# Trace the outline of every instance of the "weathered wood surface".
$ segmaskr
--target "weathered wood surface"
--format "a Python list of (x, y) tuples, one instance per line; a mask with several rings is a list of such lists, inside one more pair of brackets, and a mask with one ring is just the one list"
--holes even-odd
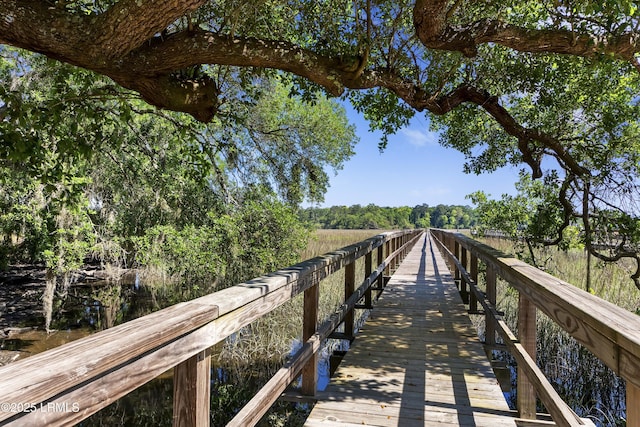
[(189, 359), (309, 288), (324, 278), (393, 239), (402, 237), (407, 232), (389, 232), (296, 265), (206, 296), (170, 307), (110, 329), (11, 364), (0, 367), (0, 401), (15, 405), (17, 409), (26, 402), (46, 409), (47, 405), (73, 405), (73, 411), (0, 411), (0, 425), (73, 425), (171, 368)]
[(318, 394), (319, 399), (307, 421), (306, 426), (369, 425), (390, 426), (459, 425), (490, 426), (515, 426), (516, 422), (506, 402), (451, 277), (439, 253), (426, 238), (417, 244), (391, 279), (370, 318), (364, 326), (352, 349), (348, 352), (326, 390)]
[(460, 234), (455, 234), (455, 238), (467, 249), (478, 256), (481, 261), (495, 268), (499, 276), (505, 279), (517, 290), (528, 298), (532, 303), (566, 331), (615, 372), (629, 382), (633, 383), (636, 387), (640, 387), (640, 317), (618, 306), (603, 300), (536, 268), (488, 246)]
[[(520, 293), (518, 330), (519, 328), (519, 340), (512, 332), (495, 307), (495, 290), (495, 268), (490, 264), (485, 272), (487, 291), (486, 296), (478, 287), (476, 278), (472, 279), (459, 261), (454, 256), (450, 249), (442, 245), (440, 239), (451, 241), (451, 234), (444, 236), (440, 233), (435, 233), (441, 235), (433, 238), (444, 256), (459, 268), (464, 279), (470, 286), (472, 293), (482, 305), (486, 316), (486, 325), (493, 324), (495, 329), (502, 338), (508, 350), (516, 360), (518, 367), (518, 410), (520, 417), (532, 419), (536, 417), (535, 408), (535, 390), (539, 395), (540, 399), (558, 426), (565, 427), (588, 425), (593, 425), (589, 420), (579, 418), (563, 401), (536, 364), (535, 357), (536, 342), (535, 337), (535, 307)], [(523, 420), (518, 423), (522, 424)]]

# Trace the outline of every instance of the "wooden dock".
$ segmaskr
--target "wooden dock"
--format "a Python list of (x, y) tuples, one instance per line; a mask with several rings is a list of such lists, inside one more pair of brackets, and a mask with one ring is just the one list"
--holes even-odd
[(339, 367), (326, 390), (318, 394), (318, 400), (305, 425), (310, 427), (323, 426), (359, 426), (364, 425), (409, 427), (438, 425), (485, 426), (516, 426), (514, 412), (510, 411), (475, 330), (471, 323), (452, 277), (435, 246), (426, 235), (413, 249), (392, 277), (374, 310)]

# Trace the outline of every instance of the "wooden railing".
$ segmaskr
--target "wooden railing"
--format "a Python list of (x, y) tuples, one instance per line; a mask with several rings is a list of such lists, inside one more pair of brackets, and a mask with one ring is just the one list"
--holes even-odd
[[(176, 305), (34, 356), (0, 367), (0, 425), (25, 426), (74, 425), (173, 367), (174, 370), (173, 424), (181, 426), (208, 426), (210, 417), (210, 347), (304, 291), (303, 346), (296, 354), (234, 418), (230, 425), (247, 426), (257, 422), (289, 384), (302, 373), (302, 393), (312, 395), (316, 392), (318, 351), (322, 342), (344, 321), (343, 337), (350, 338), (353, 333), (353, 313), (357, 303), (364, 297), (366, 307), (371, 305), (372, 291), (380, 292), (384, 285), (384, 275), (393, 270), (421, 235), (421, 230), (386, 233), (276, 272), (194, 300)], [(318, 305), (320, 280), (345, 268), (345, 301), (329, 320), (318, 326)], [(364, 280), (356, 290), (355, 262), (364, 256)], [(378, 266), (372, 264), (374, 250)]]
[[(579, 289), (574, 286), (523, 262), (463, 235), (439, 230), (431, 230), (431, 234), (453, 266), (455, 278), (460, 284), (460, 291), (464, 299), (468, 297), (470, 312), (477, 312), (478, 302), (483, 306), (486, 324), (486, 344), (489, 349), (496, 347), (496, 332), (501, 336), (504, 343), (517, 362), (517, 405), (521, 418), (536, 419), (536, 395), (540, 399), (558, 426), (575, 426), (584, 425), (585, 421), (577, 417), (560, 398), (536, 364), (536, 310), (540, 310), (572, 336), (618, 375), (626, 380), (626, 390), (627, 426), (640, 426), (640, 317), (630, 312)], [(496, 309), (496, 277), (504, 279), (511, 287), (519, 292), (518, 317), (518, 338), (511, 332)], [(485, 283), (486, 293), (478, 288), (478, 264), (480, 260), (486, 267)]]

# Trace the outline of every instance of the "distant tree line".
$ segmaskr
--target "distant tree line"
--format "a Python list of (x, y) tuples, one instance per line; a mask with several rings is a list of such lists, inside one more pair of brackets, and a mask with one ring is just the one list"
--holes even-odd
[(432, 207), (426, 204), (417, 205), (412, 208), (407, 206), (399, 207), (382, 207), (371, 204), (363, 206), (357, 204), (350, 206), (334, 206), (325, 208), (315, 207), (300, 210), (300, 219), (317, 228), (332, 229), (385, 229), (422, 228), (432, 227), (441, 228), (469, 228), (476, 225), (476, 215), (474, 209), (468, 206), (452, 205), (439, 205)]

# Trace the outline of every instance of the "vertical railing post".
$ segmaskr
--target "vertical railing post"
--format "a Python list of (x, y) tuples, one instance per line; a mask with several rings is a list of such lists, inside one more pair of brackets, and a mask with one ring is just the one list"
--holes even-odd
[(211, 355), (210, 348), (198, 353), (175, 367), (174, 372), (173, 401), (173, 426), (180, 427), (184, 426), (195, 427), (202, 427), (209, 426), (210, 422), (210, 389), (211, 367)]
[[(376, 299), (379, 298), (381, 294), (385, 284), (384, 281), (384, 273), (378, 275), (377, 284), (378, 292), (377, 290), (377, 295)], [(384, 248), (382, 245), (378, 247), (377, 252), (377, 264), (380, 265), (380, 264), (384, 259)]]
[[(469, 303), (468, 287), (465, 278), (461, 277), (460, 285), (461, 289), (460, 290), (462, 299), (465, 304)], [(465, 271), (469, 272), (468, 259), (468, 252), (466, 248), (460, 246), (461, 254), (461, 264)]]
[[(454, 281), (460, 292), (462, 290), (461, 277), (461, 273), (458, 265), (454, 263), (453, 265), (454, 269)], [(460, 250), (461, 248), (459, 242), (452, 235), (453, 243), (453, 253), (455, 258), (460, 262)]]
[[(365, 279), (371, 275), (372, 271), (372, 250), (365, 255), (365, 266), (364, 275)], [(365, 305), (368, 309), (372, 307), (372, 290), (371, 288), (373, 284), (370, 284), (365, 294)]]
[[(395, 253), (397, 249), (397, 237), (394, 237), (391, 241), (391, 253)], [(397, 265), (397, 258), (395, 255), (391, 263), (391, 273), (395, 272)]]
[[(451, 252), (455, 254), (455, 249), (453, 244), (453, 240), (451, 234), (447, 232), (444, 232), (446, 245), (447, 249)], [(454, 265), (450, 261), (449, 266), (449, 270), (451, 270)]]
[[(384, 246), (385, 250), (385, 258), (389, 257), (390, 254), (391, 242), (390, 240), (385, 242)], [(390, 276), (391, 266), (391, 262), (389, 262), (385, 268), (384, 273), (385, 276)]]
[[(526, 296), (521, 293), (519, 294), (518, 315), (518, 339), (525, 349), (534, 360), (536, 360), (536, 308)], [(529, 380), (523, 369), (518, 366), (517, 379), (517, 407), (519, 412), (519, 416), (524, 419), (536, 419), (536, 395), (534, 386)]]
[(640, 427), (640, 388), (634, 384), (627, 380), (626, 385), (626, 427)]
[[(471, 262), (470, 269), (471, 278), (477, 286), (478, 282), (478, 260), (477, 256), (472, 251), (470, 261)], [(475, 293), (471, 292), (469, 296), (469, 311), (473, 313), (478, 311), (477, 303), (477, 299)]]
[[(355, 290), (355, 261), (345, 266), (345, 277), (344, 282), (345, 294), (345, 301), (352, 296)], [(350, 309), (346, 314), (344, 318), (344, 329), (345, 337), (352, 340), (354, 336), (354, 310)]]
[[(495, 269), (492, 265), (487, 265), (486, 272), (486, 295), (489, 302), (495, 306), (497, 297), (496, 292), (496, 274)], [(495, 346), (496, 340), (495, 338), (496, 332), (496, 324), (491, 312), (486, 312), (485, 317), (486, 333), (485, 342), (491, 352)]]
[[(318, 311), (320, 291), (318, 282), (304, 291), (303, 314), (303, 342), (305, 342), (316, 333), (318, 318)], [(304, 395), (313, 396), (316, 394), (318, 378), (317, 370), (318, 358), (317, 351), (305, 365), (302, 370), (302, 380), (301, 393)]]

